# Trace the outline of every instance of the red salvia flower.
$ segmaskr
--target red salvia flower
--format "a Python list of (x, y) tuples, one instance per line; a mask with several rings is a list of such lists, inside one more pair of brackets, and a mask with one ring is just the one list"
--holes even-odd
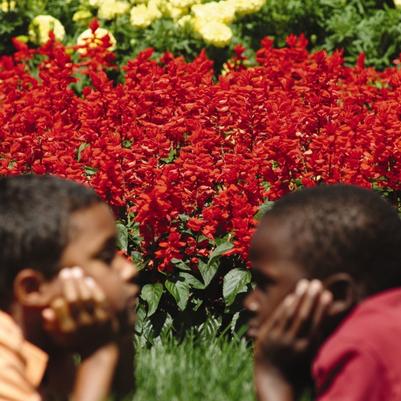
[[(14, 55), (0, 57), (0, 174), (54, 174), (88, 184), (120, 214), (132, 214), (139, 227), (142, 251), (150, 265), (163, 271), (173, 271), (175, 259), (183, 260), (195, 270), (199, 260), (206, 260), (214, 246), (216, 238), (228, 238), (234, 246), (227, 254), (247, 259), (248, 244), (256, 223), (253, 217), (265, 199), (275, 200), (289, 191), (305, 186), (339, 182), (401, 191), (401, 71), (396, 67), (380, 72), (364, 67), (364, 56), (359, 57), (356, 67), (345, 67), (340, 51), (330, 55), (322, 51), (310, 55), (305, 37), (290, 36), (287, 41), (288, 48), (275, 49), (271, 39), (265, 38), (257, 55), (258, 67), (244, 68), (244, 48), (236, 48), (235, 65), (227, 75), (214, 82), (212, 64), (203, 52), (190, 64), (167, 53), (159, 62), (151, 60), (152, 50), (144, 51), (122, 68), (124, 83), (115, 84), (106, 72), (116, 67), (108, 38), (99, 46), (91, 48), (74, 64), (70, 51), (53, 39), (36, 51), (17, 41)], [(71, 89), (77, 82), (78, 72), (88, 83), (79, 95)], [(37, 78), (29, 70), (30, 61), (40, 59)], [(99, 25), (93, 20), (90, 28), (95, 31)]]

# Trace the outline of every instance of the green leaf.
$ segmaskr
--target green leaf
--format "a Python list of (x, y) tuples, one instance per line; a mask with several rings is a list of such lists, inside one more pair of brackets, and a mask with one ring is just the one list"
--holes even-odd
[(133, 143), (132, 141), (127, 139), (128, 140), (123, 140), (122, 143), (122, 147), (128, 149), (130, 149)]
[(173, 162), (177, 153), (176, 149), (175, 148), (171, 148), (169, 152), (169, 155), (165, 158), (161, 158), (160, 160), (165, 163), (167, 164)]
[(205, 284), (205, 288), (208, 286), (217, 272), (220, 262), (219, 257), (229, 250), (233, 248), (233, 244), (227, 241), (225, 241), (217, 246), (214, 250), (210, 255), (208, 263), (206, 264), (202, 261), (200, 261), (198, 266), (203, 280)]
[(235, 268), (228, 273), (224, 278), (223, 285), (223, 296), (225, 300), (227, 306), (231, 305), (234, 301), (237, 295), (242, 292), (246, 291), (248, 285), (251, 281), (251, 271), (245, 270), (239, 268)]
[(203, 283), (196, 278), (193, 274), (185, 272), (180, 272), (179, 275), (179, 277), (183, 278), (184, 280), (188, 285), (190, 287), (198, 289), (204, 289), (205, 287), (204, 283)]
[(90, 145), (87, 143), (81, 143), (77, 150), (77, 161), (79, 162), (81, 159), (81, 155), (83, 151), (84, 150)]
[(209, 260), (209, 264), (211, 260), (215, 258), (223, 255), (224, 253), (233, 248), (234, 245), (231, 243), (227, 241), (217, 246), (211, 254)]
[(137, 308), (136, 310), (136, 314), (135, 331), (138, 333), (142, 333), (144, 323), (146, 319), (146, 314), (145, 307), (143, 303), (139, 303)]
[(155, 283), (153, 284), (146, 284), (142, 289), (140, 297), (145, 301), (147, 302), (148, 306), (148, 310), (147, 317), (149, 317), (153, 315), (156, 311), (158, 307), (161, 297), (163, 293), (163, 285), (160, 283)]
[(202, 261), (199, 261), (199, 263), (198, 267), (204, 282), (204, 288), (206, 288), (210, 283), (217, 272), (219, 265), (219, 260), (217, 259), (213, 259), (215, 260), (212, 260), (207, 264)]
[(269, 190), (271, 186), (272, 185), (268, 182), (264, 181), (265, 182), (261, 182), (263, 183), (261, 184), (265, 191), (269, 191)]
[(178, 306), (181, 311), (185, 310), (189, 297), (189, 288), (188, 284), (183, 281), (177, 281), (175, 282), (168, 280), (165, 283), (165, 287), (174, 298), (177, 303)]
[(174, 321), (170, 314), (168, 313), (166, 313), (166, 318), (160, 333), (160, 337), (166, 336), (170, 335), (173, 331)]
[(143, 258), (143, 254), (141, 252), (137, 251), (133, 251), (132, 250), (131, 255), (132, 260), (136, 267), (138, 271), (144, 269), (146, 265), (145, 266), (145, 262)]
[(85, 166), (84, 169), (86, 175), (91, 176), (95, 175), (97, 173), (97, 169), (89, 166)]
[(122, 222), (118, 222), (116, 223), (117, 231), (117, 247), (121, 250), (127, 252), (128, 244), (128, 229)]
[(206, 338), (212, 338), (217, 337), (217, 335), (222, 324), (222, 316), (209, 315), (203, 324), (200, 325), (199, 329), (199, 333), (201, 337)]
[(8, 164), (7, 168), (9, 169), (13, 169), (17, 162), (15, 161), (17, 160), (11, 160)]
[(182, 270), (191, 271), (191, 268), (183, 261), (179, 259), (175, 258), (174, 257), (171, 261), (178, 269)]
[(274, 204), (274, 202), (267, 200), (260, 206), (260, 207), (258, 211), (255, 216), (256, 221), (257, 220), (261, 220), (261, 219), (265, 214), (265, 213), (271, 209)]
[(179, 214), (178, 216), (181, 221), (186, 222), (190, 219), (190, 216), (189, 216), (185, 214)]
[(203, 300), (198, 298), (192, 298), (193, 310), (195, 313), (198, 310), (203, 303)]

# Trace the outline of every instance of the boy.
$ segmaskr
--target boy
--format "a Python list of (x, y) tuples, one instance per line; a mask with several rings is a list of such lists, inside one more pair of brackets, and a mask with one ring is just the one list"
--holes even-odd
[(255, 381), (258, 400), (280, 401), (296, 399), (311, 373), (318, 401), (390, 401), (401, 400), (401, 287), (401, 239), (401, 221), (395, 209), (374, 192), (350, 186), (336, 185), (309, 189), (291, 194), (278, 201), (264, 217), (252, 241), (250, 252), (257, 287), (246, 299), (246, 307), (256, 315), (250, 326), (250, 334), (256, 338), (255, 355)]
[[(28, 401), (54, 399), (66, 399), (90, 401), (104, 400), (108, 396), (111, 386), (120, 397), (133, 389), (133, 354), (131, 338), (137, 288), (132, 282), (135, 275), (135, 268), (124, 259), (116, 254), (116, 230), (112, 213), (93, 191), (75, 183), (48, 176), (0, 177), (0, 358), (0, 401)], [(82, 361), (74, 364), (77, 354)]]

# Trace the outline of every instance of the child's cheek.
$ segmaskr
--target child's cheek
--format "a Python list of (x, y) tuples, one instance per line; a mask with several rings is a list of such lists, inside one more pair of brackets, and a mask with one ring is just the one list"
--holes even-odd
[(97, 281), (99, 285), (102, 289), (110, 305), (114, 312), (118, 312), (126, 308), (126, 303), (124, 287), (124, 284), (120, 278), (109, 270), (107, 275), (100, 277)]
[(40, 290), (45, 300), (46, 306), (49, 306), (51, 302), (53, 302), (56, 298), (60, 298), (63, 295), (61, 283), (59, 277), (57, 276), (50, 281), (45, 283), (41, 286), (41, 290)]

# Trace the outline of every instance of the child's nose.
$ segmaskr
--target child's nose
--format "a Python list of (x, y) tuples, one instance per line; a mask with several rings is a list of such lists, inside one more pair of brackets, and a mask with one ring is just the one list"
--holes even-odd
[(245, 298), (244, 305), (245, 307), (248, 311), (253, 313), (254, 314), (258, 312), (259, 308), (259, 304), (256, 299), (255, 292), (253, 291)]
[(129, 283), (133, 282), (138, 273), (138, 272), (135, 266), (129, 262), (125, 264), (121, 272), (121, 275), (124, 281), (128, 283)]
[(115, 264), (115, 267), (123, 281), (127, 283), (133, 283), (135, 279), (135, 278), (138, 274), (138, 270), (136, 268), (133, 264), (123, 257), (119, 255)]

